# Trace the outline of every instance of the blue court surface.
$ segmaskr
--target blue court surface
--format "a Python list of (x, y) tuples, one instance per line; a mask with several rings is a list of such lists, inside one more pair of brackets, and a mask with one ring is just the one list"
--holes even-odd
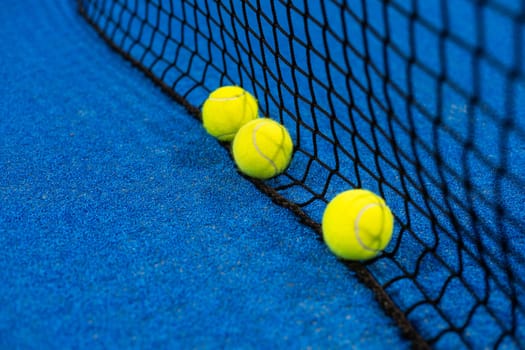
[[(237, 171), (227, 149), (206, 133), (198, 119), (110, 46), (79, 13), (77, 1), (2, 0), (0, 10), (0, 349), (408, 349), (413, 344), (351, 267), (334, 257), (312, 227), (291, 211), (273, 201)], [(446, 17), (438, 1), (391, 1), (395, 6), (386, 10), (375, 0), (348, 12), (361, 14), (370, 24), (356, 27), (333, 15), (330, 23), (360, 34), (348, 39), (316, 32), (317, 24), (305, 29), (301, 18), (267, 2), (258, 9), (279, 19), (283, 27), (295, 22), (294, 33), (325, 46), (331, 56), (351, 59), (352, 80), (331, 79), (339, 73), (304, 46), (288, 45), (280, 31), (265, 27), (265, 17), (252, 17), (249, 7), (231, 4), (257, 30), (272, 38), (273, 45), (255, 45), (250, 32), (237, 41), (220, 32), (214, 20), (180, 6), (187, 15), (186, 29), (199, 26), (237, 58), (245, 58), (246, 66), (220, 74), (232, 63), (218, 59), (208, 66), (203, 56), (226, 57), (217, 48), (188, 33), (184, 34), (175, 65), (191, 72), (183, 77), (177, 69), (170, 70), (161, 58), (172, 50), (164, 35), (151, 35), (147, 5), (138, 5), (133, 14), (118, 8), (129, 3), (174, 4), (178, 1), (95, 1), (85, 0), (86, 14), (120, 50), (184, 97), (191, 106), (199, 107), (210, 90), (225, 83), (242, 84), (256, 95), (265, 113), (289, 127), (297, 149), (287, 174), (265, 183), (290, 202), (299, 204), (303, 213), (319, 224), (327, 199), (350, 187), (365, 187), (383, 195), (397, 218), (394, 239), (383, 255), (365, 266), (428, 344), (439, 349), (494, 347), (513, 349), (525, 346), (524, 254), (525, 148), (525, 66), (525, 27), (514, 28), (503, 14), (525, 12), (511, 1), (495, 1), (482, 15), (487, 28), (480, 39), (471, 1), (460, 0), (454, 13)], [(397, 28), (388, 41), (396, 50), (387, 50), (365, 32), (382, 33)], [(309, 72), (292, 69), (283, 64), (291, 56), (308, 58)], [(429, 14), (418, 28), (405, 20), (415, 2), (420, 14)], [(484, 45), (483, 59), (472, 59), (464, 49), (480, 42)], [(164, 34), (173, 29), (163, 10), (155, 17)], [(354, 50), (340, 53), (332, 43), (343, 39), (352, 42)], [(448, 18), (450, 43), (443, 44), (440, 18)], [(334, 124), (324, 111), (354, 116)], [(226, 18), (229, 12), (210, 5), (211, 18)], [(341, 142), (336, 144), (312, 131), (312, 124)], [(294, 95), (295, 91), (316, 98), (316, 107)], [(327, 15), (313, 4), (311, 23)], [(404, 61), (407, 51), (416, 58), (414, 68)], [(232, 22), (228, 33), (240, 31), (243, 23)], [(403, 117), (389, 121), (385, 117), (384, 100), (391, 115)], [(260, 60), (248, 57), (266, 57), (263, 71), (256, 67)], [(348, 107), (341, 96), (352, 95), (351, 105), (363, 108)], [(278, 45), (280, 59), (269, 59)], [(415, 102), (407, 107), (407, 93)], [(306, 74), (316, 72), (314, 82)], [(333, 84), (326, 95), (325, 83)], [(483, 103), (466, 96), (477, 95)]]

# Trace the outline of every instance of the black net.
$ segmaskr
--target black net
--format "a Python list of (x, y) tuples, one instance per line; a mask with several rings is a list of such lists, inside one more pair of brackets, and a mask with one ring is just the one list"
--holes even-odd
[(327, 0), (323, 1), (249, 0), (79, 0), (80, 11), (107, 41), (198, 118), (199, 108), (209, 92), (222, 85), (239, 84), (258, 98), (263, 114), (282, 122), (290, 130), (296, 146), (293, 162), (285, 174), (266, 182), (253, 182), (280, 204), (287, 207), (319, 232), (319, 222), (327, 202), (341, 191), (361, 186), (383, 195), (397, 218), (393, 241), (383, 255), (365, 264), (347, 264), (373, 289), (387, 312), (396, 320), (415, 345), (443, 348), (524, 347), (525, 205), (525, 4), (518, 0)]

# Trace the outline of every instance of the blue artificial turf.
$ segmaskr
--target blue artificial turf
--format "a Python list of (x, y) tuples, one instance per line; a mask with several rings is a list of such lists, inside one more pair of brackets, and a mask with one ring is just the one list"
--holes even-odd
[(197, 107), (211, 90), (222, 84), (240, 84), (255, 94), (264, 114), (281, 122), (291, 130), (297, 151), (286, 174), (266, 182), (291, 202), (297, 203), (314, 221), (319, 222), (327, 200), (351, 187), (365, 187), (383, 195), (397, 217), (393, 240), (381, 258), (367, 266), (423, 337), (438, 348), (495, 346), (514, 347), (525, 333), (522, 296), (525, 246), (522, 237), (525, 226), (523, 206), (525, 155), (523, 151), (525, 97), (522, 24), (514, 0), (477, 3), (470, 1), (366, 1), (286, 2), (282, 1), (191, 3), (102, 2), (82, 1), (87, 16), (114, 46), (157, 79), (184, 97), (189, 104)]
[(138, 72), (109, 49), (77, 14), (75, 1), (3, 0), (0, 7), (0, 302), (0, 349), (108, 348), (367, 348), (405, 348), (407, 344), (390, 318), (386, 317), (370, 292), (328, 252), (312, 230), (301, 225), (292, 214), (276, 206), (237, 173), (227, 152), (205, 133), (200, 124)]

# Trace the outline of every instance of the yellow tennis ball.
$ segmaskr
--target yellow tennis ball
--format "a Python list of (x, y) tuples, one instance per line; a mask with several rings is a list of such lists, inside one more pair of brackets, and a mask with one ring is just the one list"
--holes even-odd
[(373, 258), (386, 248), (392, 237), (394, 219), (390, 210), (381, 197), (369, 191), (361, 189), (356, 189), (343, 192), (330, 201), (325, 210), (322, 221), (322, 227), (323, 237), (330, 250), (338, 257), (349, 260), (365, 260)]
[(259, 179), (268, 179), (281, 173), (286, 169), (290, 162), (293, 150), (293, 142), (288, 132), (284, 126), (268, 118), (261, 118), (249, 122), (240, 128), (234, 139), (232, 146), (233, 157), (240, 171), (249, 176)]
[(212, 92), (204, 103), (202, 109), (202, 115), (203, 125), (207, 132), (221, 141), (231, 141), (241, 126), (258, 117), (258, 104), (256, 99), (249, 93), (239, 86), (225, 86), (217, 89)]

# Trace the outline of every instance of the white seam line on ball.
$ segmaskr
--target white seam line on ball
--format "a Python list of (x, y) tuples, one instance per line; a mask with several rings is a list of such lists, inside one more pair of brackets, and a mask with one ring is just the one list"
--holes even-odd
[(261, 123), (254, 128), (252, 132), (252, 143), (253, 143), (256, 150), (259, 154), (262, 157), (268, 161), (273, 167), (275, 171), (274, 174), (277, 174), (278, 172), (278, 168), (272, 159), (271, 159), (264, 154), (259, 148), (257, 144), (256, 135), (257, 131), (263, 126), (264, 126), (264, 123)]
[(213, 101), (229, 101), (237, 99), (243, 97), (245, 94), (245, 92), (241, 93), (241, 94), (229, 97), (209, 97), (208, 100)]
[(354, 231), (356, 238), (358, 242), (361, 246), (364, 249), (371, 252), (380, 252), (381, 250), (371, 248), (364, 244), (359, 235), (359, 222), (366, 211), (372, 207), (377, 206), (381, 207), (383, 210), (384, 206), (384, 205), (377, 203), (370, 203), (361, 209), (356, 218), (354, 222)]

